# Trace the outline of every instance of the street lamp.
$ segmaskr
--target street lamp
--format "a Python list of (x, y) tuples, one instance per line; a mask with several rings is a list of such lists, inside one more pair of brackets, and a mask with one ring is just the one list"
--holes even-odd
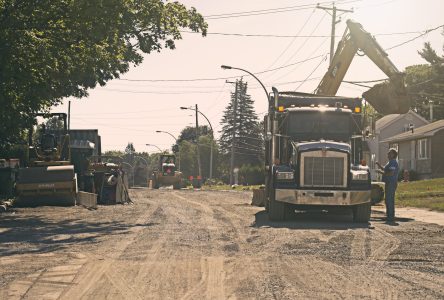
[[(171, 133), (166, 131), (156, 130), (156, 133), (165, 133), (169, 135), (175, 140), (176, 144), (177, 145), (179, 146), (177, 142), (177, 138), (172, 134)], [(178, 169), (180, 172), (181, 167), (180, 169), (180, 150), (179, 148), (178, 163)]]
[(150, 146), (155, 147), (161, 152), (163, 152), (163, 150), (161, 148), (156, 145), (152, 144), (146, 144), (146, 146)]
[(221, 68), (225, 70), (230, 69), (239, 70), (247, 73), (257, 80), (260, 84), (265, 92), (267, 100), (267, 104), (269, 100), (269, 94), (266, 88), (263, 83), (259, 80), (259, 78), (252, 73), (247, 70), (240, 68), (225, 65), (221, 65)]
[(202, 112), (197, 109), (190, 107), (180, 107), (181, 110), (192, 110), (201, 115), (206, 119), (210, 127), (212, 139), (210, 143), (210, 165), (209, 178), (212, 179), (213, 167), (213, 149), (214, 133), (212, 125), (208, 118)]

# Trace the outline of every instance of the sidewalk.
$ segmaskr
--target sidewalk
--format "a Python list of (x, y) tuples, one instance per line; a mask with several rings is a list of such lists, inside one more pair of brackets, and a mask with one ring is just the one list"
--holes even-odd
[[(427, 223), (432, 223), (437, 224), (444, 227), (444, 213), (440, 212), (432, 211), (424, 209), (408, 207), (396, 207), (395, 212), (396, 217), (403, 218), (410, 218), (419, 221)], [(383, 212), (385, 213), (385, 206), (372, 206), (372, 210)]]

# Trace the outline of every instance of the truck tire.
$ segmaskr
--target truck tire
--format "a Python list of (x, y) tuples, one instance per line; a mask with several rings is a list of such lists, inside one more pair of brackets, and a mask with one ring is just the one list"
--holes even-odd
[(176, 190), (180, 190), (181, 188), (181, 182), (179, 182), (174, 184), (173, 185), (173, 189)]
[(372, 185), (371, 190), (371, 204), (374, 205), (375, 205), (383, 201), (384, 199), (384, 190), (381, 186), (377, 185)]
[(152, 188), (155, 189), (159, 189), (159, 184), (156, 179), (157, 178), (153, 178), (152, 181)]
[(359, 223), (366, 223), (370, 220), (371, 212), (371, 203), (364, 203), (366, 204), (355, 205), (357, 206), (353, 207), (353, 221)]
[(272, 190), (270, 193), (269, 203), (268, 210), (269, 219), (272, 221), (281, 221), (285, 220), (286, 211), (286, 207), (285, 203), (279, 202), (275, 200), (275, 190)]

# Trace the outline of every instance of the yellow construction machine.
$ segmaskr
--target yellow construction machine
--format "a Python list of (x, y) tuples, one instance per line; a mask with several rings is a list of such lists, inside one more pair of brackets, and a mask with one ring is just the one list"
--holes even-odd
[(38, 128), (38, 133), (34, 134), (34, 127), (29, 128), (28, 135), (28, 158), (27, 167), (19, 169), (16, 190), (18, 196), (16, 202), (19, 205), (29, 205), (33, 206), (42, 205), (75, 205), (76, 201), (77, 187), (77, 178), (70, 160), (70, 140), (67, 128), (67, 115), (64, 113), (58, 113), (44, 114), (38, 113), (35, 118), (42, 118), (56, 120), (54, 123), (59, 125), (58, 129), (41, 124)]
[(176, 155), (164, 153), (160, 155), (158, 169), (153, 171), (151, 180), (153, 189), (158, 189), (162, 186), (168, 186), (172, 185), (174, 189), (181, 189), (183, 185), (183, 181), (182, 174), (176, 167)]
[(400, 114), (407, 113), (410, 106), (410, 101), (404, 83), (404, 74), (398, 70), (388, 57), (388, 55), (378, 43), (372, 35), (363, 29), (362, 25), (351, 20), (347, 20), (347, 28), (339, 44), (328, 69), (314, 93), (318, 95), (329, 96), (335, 96), (355, 55), (361, 50), (366, 55), (389, 77), (388, 81), (375, 85), (363, 94), (364, 99), (368, 102), (380, 113), (384, 115), (389, 114)]

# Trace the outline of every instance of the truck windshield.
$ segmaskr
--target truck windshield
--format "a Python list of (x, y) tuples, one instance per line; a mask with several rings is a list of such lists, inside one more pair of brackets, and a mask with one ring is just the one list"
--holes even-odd
[(287, 119), (286, 134), (293, 138), (295, 140), (316, 140), (323, 139), (327, 140), (344, 141), (350, 140), (351, 132), (351, 114), (347, 112), (327, 111), (299, 111), (295, 112), (290, 112), (290, 113)]

